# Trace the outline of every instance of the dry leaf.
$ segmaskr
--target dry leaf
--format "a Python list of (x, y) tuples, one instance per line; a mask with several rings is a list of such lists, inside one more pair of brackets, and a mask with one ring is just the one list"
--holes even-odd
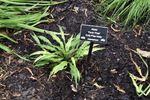
[(135, 65), (137, 70), (143, 79), (144, 78), (145, 78), (142, 74), (141, 70), (137, 64), (133, 59), (132, 57), (132, 53), (130, 51), (130, 56), (131, 60), (134, 64)]
[(119, 91), (123, 93), (126, 93), (125, 90), (122, 89), (118, 86), (114, 84), (114, 85), (117, 89)]
[(54, 73), (51, 77), (57, 77)]
[[(138, 34), (139, 37), (140, 36), (142, 31), (142, 27), (138, 25), (136, 25), (135, 28), (134, 30), (133, 28), (133, 32), (136, 34), (135, 36), (136, 38)], [(138, 33), (137, 33), (135, 29), (136, 29), (138, 30)]]
[(137, 47), (137, 52), (141, 54), (143, 57), (150, 58), (150, 52), (141, 50), (138, 48)]
[(25, 68), (26, 69), (30, 72), (32, 76), (34, 75), (31, 70), (30, 68), (26, 67), (25, 67), (18, 72), (22, 72)]
[(139, 33), (136, 35), (141, 35), (142, 27), (138, 25), (137, 26), (136, 24), (135, 29), (138, 29)]
[(121, 31), (113, 28), (113, 24), (111, 24), (111, 28), (114, 30), (112, 31), (119, 32)]
[(134, 74), (129, 73), (134, 79), (142, 81), (145, 81), (147, 79), (145, 77), (141, 78), (138, 77), (133, 75)]

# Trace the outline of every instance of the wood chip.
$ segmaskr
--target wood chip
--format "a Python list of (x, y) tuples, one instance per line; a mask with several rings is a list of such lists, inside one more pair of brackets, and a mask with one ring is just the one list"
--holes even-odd
[(133, 29), (134, 34), (135, 32), (135, 37), (137, 37), (138, 32), (137, 34), (136, 30)]
[(71, 85), (72, 91), (77, 92), (77, 90), (74, 86), (73, 84)]
[(63, 20), (65, 17), (61, 17), (59, 20), (59, 22)]
[(109, 71), (113, 74), (117, 73), (116, 69), (112, 69)]
[(0, 83), (0, 86), (6, 87), (6, 85)]
[(18, 93), (11, 94), (15, 97), (20, 97), (22, 95), (19, 93)]
[(71, 9), (70, 11), (72, 11), (76, 13), (79, 13), (75, 10)]
[[(133, 31), (136, 35), (135, 36), (136, 38), (138, 34), (139, 37), (140, 36), (142, 31), (142, 27), (138, 25), (137, 26), (136, 24), (135, 29), (133, 29)], [(135, 30), (136, 28), (138, 31), (138, 32)]]
[(4, 97), (0, 99), (1, 100), (6, 100), (6, 98)]
[(114, 84), (113, 84), (117, 89), (119, 91), (123, 93), (126, 93), (125, 90), (122, 89), (118, 86)]
[(121, 31), (113, 28), (113, 24), (111, 24), (111, 27), (113, 31), (117, 32), (121, 32)]
[(87, 9), (85, 9), (85, 16), (88, 17), (87, 13)]
[(118, 35), (112, 34), (114, 33), (109, 32), (112, 36), (116, 37), (117, 41), (118, 40), (120, 39), (116, 36)]

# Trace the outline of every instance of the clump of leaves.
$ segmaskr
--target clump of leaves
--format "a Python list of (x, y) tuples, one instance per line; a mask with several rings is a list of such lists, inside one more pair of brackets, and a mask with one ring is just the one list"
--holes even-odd
[(108, 14), (112, 13), (111, 16), (111, 18), (107, 17), (108, 19), (119, 20), (121, 22), (122, 26), (126, 26), (132, 22), (133, 22), (133, 27), (138, 23), (136, 22), (140, 21), (144, 20), (146, 22), (147, 20), (147, 25), (150, 20), (149, 18), (150, 16), (150, 4), (149, 0), (101, 0), (100, 4), (98, 4), (98, 6), (96, 10), (98, 11), (98, 10), (102, 12), (98, 15), (106, 17), (107, 14), (110, 13)]
[[(0, 0), (0, 29), (3, 28), (11, 28), (16, 30), (19, 32), (14, 33), (14, 35), (19, 33), (22, 31), (18, 31), (23, 28), (24, 29), (28, 29), (43, 33), (44, 33), (45, 30), (48, 34), (50, 32), (54, 34), (59, 34), (56, 32), (54, 32), (41, 29), (34, 27), (38, 24), (44, 22), (50, 22), (54, 20), (55, 19), (50, 19), (45, 16), (47, 16), (50, 14), (47, 11), (51, 5), (54, 5), (62, 3), (68, 1), (66, 0), (61, 2), (57, 2), (52, 0), (48, 1), (30, 0)], [(5, 51), (10, 52), (25, 60), (27, 60), (27, 59), (22, 57), (11, 50), (6, 46), (1, 44), (0, 43), (0, 48), (4, 50)], [(18, 43), (6, 35), (2, 34), (2, 31), (0, 34), (0, 41), (2, 41), (2, 39), (7, 38), (7, 39), (13, 41), (11, 42)], [(46, 18), (46, 20), (41, 20), (42, 18)], [(32, 10), (33, 9), (35, 10)]]
[[(50, 31), (45, 30), (34, 27), (36, 25), (43, 22), (50, 22), (54, 21), (54, 19), (50, 19), (45, 16), (51, 15), (47, 12), (51, 5), (54, 5), (62, 3), (68, 1), (66, 0), (61, 2), (57, 2), (52, 0), (48, 1), (30, 0), (0, 0), (0, 28), (5, 28), (3, 27), (19, 30), (22, 28), (25, 29), (30, 29), (39, 32), (44, 33), (44, 31), (48, 32), (47, 33)], [(42, 20), (40, 19), (44, 18), (47, 20)], [(56, 34), (57, 34), (57, 32), (53, 32)], [(18, 34), (18, 32), (14, 33), (17, 34)]]
[[(130, 55), (131, 59), (134, 64), (135, 65), (137, 70), (141, 77), (138, 77), (130, 73), (129, 74), (132, 80), (134, 87), (135, 85), (137, 95), (140, 97), (143, 95), (147, 96), (148, 95), (150, 94), (150, 84), (148, 84), (148, 85), (143, 91), (143, 86), (145, 86), (141, 83), (146, 82), (147, 78), (148, 78), (149, 72), (148, 66), (144, 59), (142, 57), (138, 52), (134, 51), (134, 52), (138, 54), (144, 63), (147, 69), (147, 71), (144, 77), (144, 74), (143, 76), (141, 69), (140, 68), (134, 60), (133, 60), (131, 52)], [(140, 83), (139, 85), (137, 81), (141, 82)]]
[[(52, 38), (60, 45), (53, 45), (46, 37), (42, 36), (37, 36), (33, 33), (34, 34), (31, 34), (34, 39), (37, 43), (36, 45), (40, 46), (43, 50), (42, 51), (38, 51), (31, 54), (30, 56), (39, 55), (39, 56), (35, 58), (34, 63), (36, 63), (35, 66), (38, 66), (48, 64), (51, 62), (55, 63), (55, 65), (50, 73), (49, 78), (54, 74), (58, 72), (59, 71), (66, 69), (68, 66), (71, 70), (70, 74), (71, 72), (72, 80), (74, 77), (76, 85), (77, 88), (77, 83), (79, 79), (80, 81), (81, 76), (79, 71), (76, 66), (76, 62), (80, 60), (85, 56), (88, 55), (89, 43), (91, 42), (86, 42), (88, 41), (82, 43), (82, 41), (78, 38), (80, 38), (80, 34), (78, 34), (75, 38), (73, 35), (66, 41), (63, 30), (62, 29), (60, 26), (58, 26), (60, 30), (61, 36), (62, 39), (61, 39), (56, 35), (52, 33), (46, 33), (52, 36)], [(99, 45), (100, 44), (95, 44), (92, 52), (99, 50), (105, 49), (104, 48), (94, 47)], [(41, 44), (41, 40), (47, 43), (47, 45), (43, 44)]]

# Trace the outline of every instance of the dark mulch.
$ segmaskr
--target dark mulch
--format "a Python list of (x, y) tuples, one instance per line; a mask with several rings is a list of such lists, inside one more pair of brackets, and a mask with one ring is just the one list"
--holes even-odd
[[(101, 44), (101, 47), (107, 48), (104, 50), (95, 52), (92, 56), (88, 70), (85, 75), (86, 56), (80, 63), (76, 64), (81, 73), (82, 77), (78, 85), (77, 91), (74, 87), (75, 87), (75, 82), (70, 80), (70, 75), (66, 74), (62, 71), (51, 77), (50, 81), (47, 81), (51, 69), (42, 69), (43, 66), (35, 67), (32, 64), (32, 62), (27, 62), (18, 58), (18, 57), (9, 53), (2, 51), (0, 53), (0, 64), (1, 68), (0, 75), (0, 99), (13, 100), (149, 100), (150, 96), (143, 96), (139, 98), (136, 93), (135, 88), (129, 76), (129, 72), (137, 76), (139, 76), (135, 66), (131, 60), (130, 53), (131, 51), (133, 60), (139, 65), (143, 72), (147, 72), (144, 64), (138, 55), (128, 48), (135, 50), (139, 48), (143, 50), (150, 50), (150, 32), (147, 31), (150, 30), (149, 26), (146, 29), (147, 32), (142, 31), (141, 35), (137, 36), (135, 34), (133, 31), (125, 32), (115, 32), (111, 27), (110, 23), (107, 27), (109, 27), (108, 40), (108, 44)], [(95, 16), (91, 13), (92, 7), (88, 0), (69, 0), (68, 2), (58, 5), (51, 7), (50, 10), (52, 14), (56, 21), (52, 23), (44, 23), (37, 26), (44, 29), (54, 31), (59, 31), (57, 25), (57, 24), (61, 26), (65, 33), (77, 35), (80, 31), (80, 24), (98, 25), (103, 24), (105, 27), (106, 23), (100, 21), (96, 21), (92, 16)], [(33, 44), (36, 42), (33, 39), (30, 34), (31, 32), (30, 30), (26, 30), (21, 33), (13, 37), (12, 38), (19, 42), (15, 44), (7, 40), (1, 42), (9, 47), (15, 52), (22, 56), (30, 54), (41, 49)], [(41, 35), (45, 36), (55, 43), (50, 36), (43, 33), (39, 33), (35, 32), (37, 35)], [(94, 82), (98, 84), (106, 88), (100, 88), (93, 86)], [(144, 58), (146, 62), (150, 65), (149, 58)], [(123, 28), (112, 26), (117, 29), (121, 30)], [(149, 78), (146, 82), (150, 82)], [(70, 36), (66, 36), (67, 38)]]

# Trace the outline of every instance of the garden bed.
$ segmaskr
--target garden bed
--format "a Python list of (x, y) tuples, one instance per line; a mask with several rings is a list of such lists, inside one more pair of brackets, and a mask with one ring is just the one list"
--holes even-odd
[[(143, 50), (150, 51), (150, 28), (148, 27), (144, 28), (147, 30), (142, 30), (141, 34), (137, 35), (134, 31), (123, 32), (121, 27), (116, 24), (108, 24), (107, 27), (109, 27), (108, 35), (107, 44), (101, 44), (100, 47), (104, 47), (104, 50), (94, 52), (90, 61), (87, 73), (85, 73), (86, 57), (79, 63), (77, 63), (77, 67), (82, 75), (80, 82), (78, 82), (78, 87), (76, 90), (74, 81), (75, 80), (71, 81), (71, 76), (63, 71), (61, 71), (51, 77), (49, 81), (47, 81), (49, 74), (52, 69), (47, 69), (45, 64), (45, 66), (34, 67), (34, 65), (30, 62), (25, 61), (10, 53), (2, 51), (0, 53), (0, 64), (1, 68), (0, 75), (0, 99), (13, 100), (149, 100), (150, 96), (143, 96), (139, 97), (137, 96), (135, 88), (129, 75), (129, 72), (139, 77), (136, 67), (131, 59), (135, 61), (142, 70), (143, 74), (146, 73), (146, 68), (140, 57), (135, 52), (131, 51), (139, 48)], [(96, 25), (103, 25), (105, 26), (107, 22), (96, 21), (93, 17), (95, 15), (91, 12), (93, 11), (92, 4), (90, 4), (88, 0), (70, 0), (62, 4), (56, 5), (50, 8), (50, 10), (55, 20), (54, 22), (50, 23), (43, 23), (36, 26), (38, 27), (47, 30), (59, 32), (59, 29), (57, 25), (60, 25), (66, 34), (70, 34), (65, 37), (69, 38), (71, 34), (76, 35), (80, 32), (80, 28), (81, 24)], [(30, 54), (36, 51), (41, 50), (39, 47), (34, 45), (35, 41), (30, 34), (32, 30), (24, 30), (23, 32), (17, 35), (10, 37), (19, 42), (16, 44), (7, 40), (0, 42), (6, 45), (14, 51), (22, 56), (26, 55), (26, 57)], [(53, 39), (48, 35), (42, 33), (34, 32), (38, 35), (42, 35), (46, 37), (50, 40)], [(148, 65), (150, 65), (150, 62), (148, 58), (144, 58)], [(13, 29), (8, 29), (8, 33), (12, 33)], [(93, 84), (96, 83), (100, 86), (103, 86), (103, 88), (97, 86)], [(149, 78), (146, 82), (150, 82)], [(140, 31), (136, 29), (137, 33)], [(55, 44), (55, 41), (52, 42)], [(130, 56), (132, 53), (132, 57)]]

